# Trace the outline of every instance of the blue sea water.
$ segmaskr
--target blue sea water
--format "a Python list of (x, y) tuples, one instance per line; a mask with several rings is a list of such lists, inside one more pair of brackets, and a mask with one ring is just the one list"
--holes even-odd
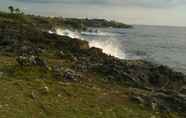
[(81, 37), (86, 40), (89, 41), (90, 45), (94, 47), (102, 48), (105, 53), (110, 54), (117, 57), (125, 59), (142, 59), (156, 63), (166, 65), (178, 71), (186, 73), (186, 27), (179, 27), (157, 26), (134, 26), (134, 28), (130, 29), (124, 29), (104, 28), (100, 28), (99, 27), (98, 32), (94, 33), (89, 32), (83, 32)]

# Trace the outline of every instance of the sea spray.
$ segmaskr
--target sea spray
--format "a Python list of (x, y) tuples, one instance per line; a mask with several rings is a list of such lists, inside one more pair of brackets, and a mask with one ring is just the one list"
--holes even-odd
[(64, 29), (57, 28), (56, 30), (56, 34), (64, 36), (67, 36), (72, 38), (76, 38), (80, 39), (79, 33), (78, 32), (74, 32), (70, 30), (66, 29), (62, 30)]
[(99, 32), (81, 32), (81, 35), (90, 36), (114, 36), (114, 34), (113, 33), (101, 32), (97, 31)]
[[(124, 52), (121, 48), (121, 43), (119, 41), (114, 39), (114, 37), (108, 39), (107, 40), (101, 39), (92, 40), (86, 39), (85, 40), (89, 42), (89, 46), (92, 47), (94, 47), (102, 49), (104, 53), (105, 53), (109, 55), (114, 56), (121, 59), (126, 59), (126, 56)], [(72, 30), (64, 29), (64, 30), (60, 28), (56, 28), (55, 31), (56, 32), (50, 31), (48, 32), (51, 33), (55, 33), (62, 36), (67, 36), (73, 38), (77, 38), (83, 40), (85, 39), (83, 38), (82, 38), (80, 33), (71, 31)], [(105, 36), (108, 33), (100, 32), (97, 34), (100, 35), (100, 34)], [(86, 33), (87, 36), (90, 33)], [(97, 35), (95, 32), (94, 35)], [(92, 36), (91, 32), (90, 35)]]
[(126, 57), (126, 56), (124, 52), (124, 51), (121, 50), (121, 46), (119, 42), (118, 43), (116, 39), (115, 41), (112, 37), (112, 39), (102, 40), (93, 40), (89, 41), (89, 43), (90, 47), (94, 47), (102, 49), (104, 53), (108, 54), (109, 55), (113, 56), (123, 59), (127, 58)]
[(53, 34), (55, 33), (56, 34), (63, 36), (67, 36), (71, 38), (76, 38), (81, 39), (79, 33), (78, 32), (74, 32), (70, 30), (66, 29), (56, 28), (54, 31), (50, 30), (49, 29), (48, 33)]

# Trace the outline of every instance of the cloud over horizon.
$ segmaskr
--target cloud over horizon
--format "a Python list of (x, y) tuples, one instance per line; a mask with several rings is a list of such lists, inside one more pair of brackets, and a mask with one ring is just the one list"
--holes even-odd
[(166, 25), (186, 26), (186, 13), (185, 15), (186, 7), (186, 0), (1, 0), (0, 3), (0, 9), (3, 10), (7, 10), (7, 6), (12, 5), (19, 8), (24, 9), (24, 12), (27, 13), (43, 15), (50, 16), (56, 16), (73, 17), (77, 17), (100, 18), (105, 18), (120, 21), (131, 24), (135, 24)]
[(84, 5), (82, 4), (97, 5), (113, 5), (124, 6), (128, 6), (145, 7), (158, 7), (156, 8), (170, 7), (181, 6), (186, 4), (186, 0), (11, 0), (13, 1), (24, 2), (39, 3), (46, 4), (51, 3), (72, 4), (79, 4)]

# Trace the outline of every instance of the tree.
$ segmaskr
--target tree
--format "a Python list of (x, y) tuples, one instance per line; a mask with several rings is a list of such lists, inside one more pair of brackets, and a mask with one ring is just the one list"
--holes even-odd
[(20, 12), (21, 12), (19, 8), (16, 8), (15, 11), (16, 14), (20, 14)]
[(13, 6), (9, 6), (8, 9), (9, 9), (11, 14), (15, 13), (14, 12), (14, 7)]

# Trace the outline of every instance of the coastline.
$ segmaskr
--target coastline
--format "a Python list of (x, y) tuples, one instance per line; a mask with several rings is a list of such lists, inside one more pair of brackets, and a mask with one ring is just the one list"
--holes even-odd
[[(131, 114), (138, 112), (135, 116), (141, 115), (141, 118), (155, 116), (159, 117), (168, 116), (186, 116), (185, 112), (186, 106), (186, 95), (185, 90), (186, 80), (186, 76), (179, 72), (176, 72), (166, 66), (153, 64), (142, 60), (122, 60), (106, 54), (99, 48), (90, 47), (87, 41), (77, 39), (66, 36), (60, 36), (56, 34), (49, 34), (47, 28), (53, 28), (53, 24), (48, 24), (47, 19), (38, 17), (36, 18), (30, 19), (26, 16), (17, 16), (9, 14), (0, 16), (0, 29), (1, 47), (0, 52), (2, 59), (0, 59), (2, 63), (0, 67), (1, 77), (0, 83), (5, 87), (11, 87), (6, 89), (13, 95), (22, 94), (23, 98), (20, 98), (15, 102), (25, 104), (34, 105), (35, 111), (34, 113), (36, 117), (39, 110), (43, 116), (56, 116), (56, 110), (59, 110), (61, 115), (63, 110), (59, 108), (64, 105), (68, 108), (68, 104), (71, 105), (70, 108), (74, 108), (73, 104), (74, 102), (77, 109), (71, 112), (83, 115), (81, 111), (83, 106), (88, 107), (91, 113), (95, 113), (97, 107), (101, 109), (104, 105), (108, 105), (111, 110), (114, 105), (115, 109), (123, 105), (122, 108), (126, 108), (126, 106), (134, 110)], [(6, 102), (15, 107), (17, 106), (11, 100)], [(22, 103), (25, 99), (29, 99), (29, 103)], [(130, 114), (130, 110), (126, 110), (124, 111)], [(66, 111), (67, 115), (73, 115)], [(95, 103), (97, 105), (95, 109), (94, 108)], [(14, 94), (13, 87), (16, 92)], [(55, 105), (59, 105), (56, 109)], [(116, 103), (113, 105), (110, 102)], [(49, 104), (51, 100), (53, 103)], [(147, 114), (140, 114), (144, 112)]]

